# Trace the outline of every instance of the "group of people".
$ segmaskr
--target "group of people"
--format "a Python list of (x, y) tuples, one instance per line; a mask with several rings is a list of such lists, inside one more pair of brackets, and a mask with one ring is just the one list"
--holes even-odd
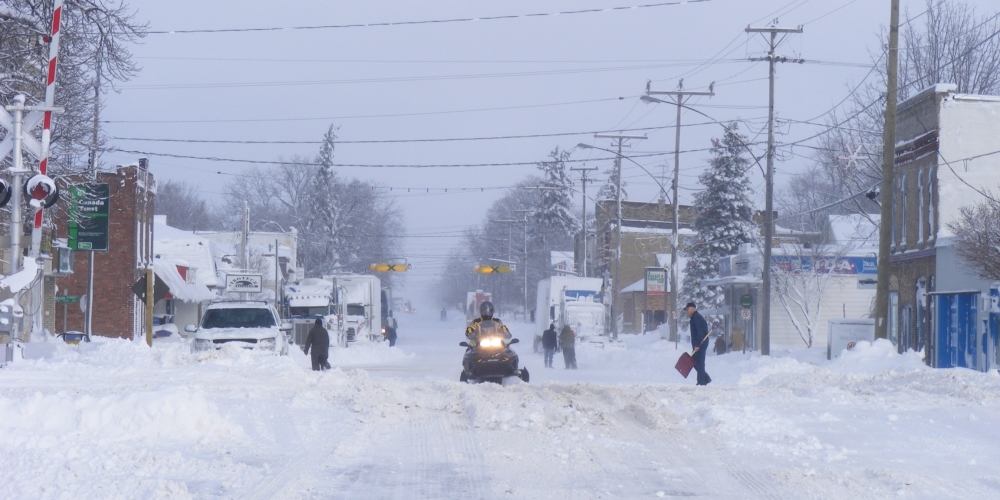
[(544, 351), (544, 357), (545, 367), (549, 368), (553, 368), (553, 361), (554, 355), (557, 350), (561, 350), (563, 354), (566, 369), (576, 369), (575, 344), (575, 332), (567, 325), (563, 326), (557, 335), (555, 326), (553, 322), (548, 329), (544, 331), (541, 339), (541, 343)]

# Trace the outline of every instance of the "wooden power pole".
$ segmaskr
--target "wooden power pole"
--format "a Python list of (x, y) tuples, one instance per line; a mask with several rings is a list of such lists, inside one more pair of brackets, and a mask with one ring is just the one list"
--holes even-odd
[(889, 42), (887, 57), (887, 81), (885, 122), (883, 134), (883, 160), (880, 205), (879, 246), (877, 272), (875, 315), (875, 338), (887, 338), (887, 323), (889, 291), (889, 264), (892, 233), (892, 203), (894, 179), (894, 164), (897, 99), (898, 45), (899, 17), (899, 0), (891, 0)]

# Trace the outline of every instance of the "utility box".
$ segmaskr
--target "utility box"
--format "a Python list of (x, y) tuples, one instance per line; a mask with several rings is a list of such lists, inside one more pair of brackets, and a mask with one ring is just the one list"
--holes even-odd
[(859, 342), (874, 342), (874, 330), (875, 326), (874, 319), (855, 319), (839, 318), (829, 320), (828, 327), (827, 358), (831, 360), (839, 357), (843, 350), (851, 350)]

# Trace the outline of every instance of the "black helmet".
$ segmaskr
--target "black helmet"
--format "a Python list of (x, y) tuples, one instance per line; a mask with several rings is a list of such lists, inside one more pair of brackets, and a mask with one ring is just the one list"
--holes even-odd
[(480, 306), (480, 313), (482, 317), (488, 319), (492, 318), (494, 312), (494, 308), (493, 304), (489, 301), (484, 301)]

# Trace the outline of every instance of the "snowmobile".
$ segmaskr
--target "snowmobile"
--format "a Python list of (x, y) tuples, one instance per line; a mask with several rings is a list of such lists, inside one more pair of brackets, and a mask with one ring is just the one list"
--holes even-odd
[(460, 376), (460, 382), (474, 382), (489, 381), (499, 383), (506, 377), (516, 376), (525, 382), (529, 382), (529, 374), (527, 369), (518, 367), (519, 360), (517, 354), (508, 346), (519, 342), (517, 338), (509, 339), (497, 334), (480, 335), (476, 340), (471, 339), (467, 342), (461, 342), (459, 345), (467, 348), (463, 360), (463, 370)]

